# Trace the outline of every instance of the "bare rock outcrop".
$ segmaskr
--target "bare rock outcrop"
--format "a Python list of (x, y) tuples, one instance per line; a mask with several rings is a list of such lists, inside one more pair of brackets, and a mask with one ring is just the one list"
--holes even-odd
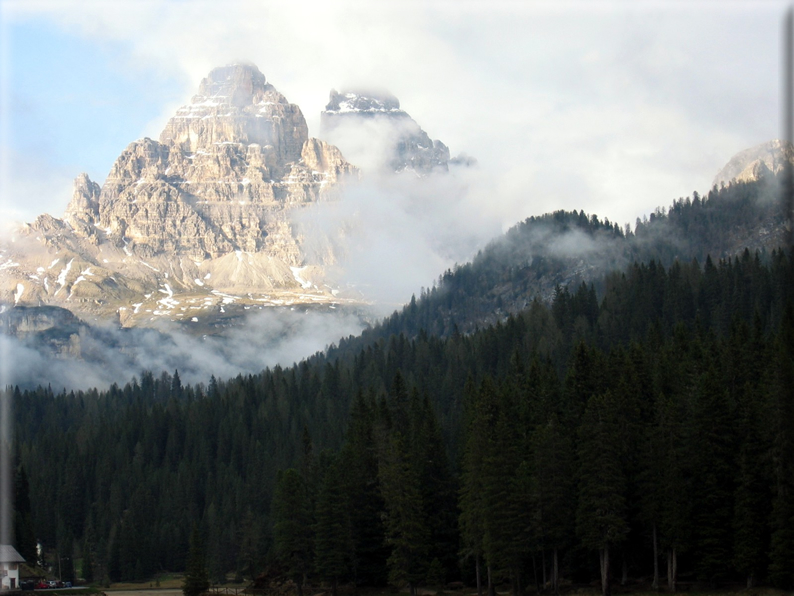
[(722, 184), (728, 184), (732, 181), (747, 182), (758, 180), (768, 174), (779, 174), (784, 168), (786, 163), (794, 164), (794, 146), (790, 143), (779, 139), (775, 139), (742, 151), (733, 156), (714, 178), (713, 185), (718, 186)]
[(91, 180), (85, 172), (75, 179), (72, 199), (69, 204), (64, 215), (64, 220), (82, 235), (87, 237), (94, 236), (93, 228), (99, 217), (99, 200), (101, 189), (99, 185)]

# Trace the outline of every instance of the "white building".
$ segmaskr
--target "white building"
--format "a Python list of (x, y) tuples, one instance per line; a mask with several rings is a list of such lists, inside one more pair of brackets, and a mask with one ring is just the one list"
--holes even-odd
[(3, 590), (15, 590), (19, 589), (19, 563), (25, 563), (24, 559), (16, 550), (12, 545), (0, 545), (0, 573), (1, 577), (0, 588)]

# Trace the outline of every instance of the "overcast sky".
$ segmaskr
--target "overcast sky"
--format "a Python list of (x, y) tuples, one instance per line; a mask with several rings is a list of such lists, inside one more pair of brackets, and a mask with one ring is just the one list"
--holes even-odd
[(319, 135), (319, 116), (333, 87), (372, 86), (389, 89), (430, 136), (449, 145), (452, 154), (465, 153), (478, 158), (481, 174), (480, 198), (504, 229), (527, 216), (557, 209), (582, 209), (624, 224), (695, 190), (707, 192), (716, 173), (737, 151), (781, 136), (781, 39), (786, 2), (659, 2), (565, 3), (429, 1), (335, 2), (141, 0), (92, 2), (74, 1), (0, 0), (2, 11), (2, 137), (2, 215), (29, 221), (42, 212), (61, 215), (70, 197), (72, 180), (83, 170), (101, 184), (123, 147), (138, 137), (156, 137), (177, 107), (189, 101), (200, 81), (213, 67), (240, 60), (254, 61), (275, 87), (304, 111), (311, 135)]

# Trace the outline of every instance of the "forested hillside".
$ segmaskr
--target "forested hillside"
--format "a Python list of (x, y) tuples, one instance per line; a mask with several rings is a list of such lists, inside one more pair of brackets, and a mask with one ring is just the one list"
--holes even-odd
[(609, 271), (624, 269), (633, 263), (654, 261), (668, 267), (676, 260), (689, 261), (695, 257), (702, 264), (709, 254), (714, 260), (739, 255), (744, 249), (769, 251), (786, 243), (788, 234), (780, 184), (783, 179), (769, 176), (758, 181), (738, 183), (712, 190), (704, 197), (697, 195), (677, 200), (667, 209), (659, 209), (644, 220), (637, 219), (633, 229), (581, 211), (562, 211), (530, 218), (515, 226), (480, 252), (473, 261), (445, 272), (432, 289), (425, 290), (420, 297), (352, 343), (355, 350), (375, 339), (403, 333), (413, 337), (422, 329), (432, 335), (450, 336), (456, 329), (465, 333), (497, 322), (528, 307), (534, 296), (550, 302), (558, 286), (577, 285), (582, 282), (595, 283), (602, 292), (601, 281)]
[[(194, 386), (183, 386), (176, 372), (155, 377), (147, 372), (123, 387), (76, 393), (49, 388), (14, 393), (15, 434), (20, 498), (19, 543), (35, 535), (48, 547), (80, 557), (89, 552), (97, 579), (143, 579), (158, 569), (183, 570), (194, 523), (205, 532), (212, 578), (233, 570), (250, 578), (274, 560), (297, 580), (419, 586), (482, 576), (519, 587), (558, 582), (588, 582), (611, 575), (615, 581), (654, 580), (657, 572), (674, 588), (677, 581), (764, 583), (791, 588), (794, 581), (794, 313), (794, 254), (780, 250), (756, 253), (746, 250), (737, 258), (638, 263), (578, 287), (558, 289), (550, 304), (532, 299), (524, 310), (487, 329), (441, 337), (422, 329), (341, 348), (291, 367)], [(618, 237), (615, 226), (591, 226)], [(442, 299), (439, 292), (415, 307)]]

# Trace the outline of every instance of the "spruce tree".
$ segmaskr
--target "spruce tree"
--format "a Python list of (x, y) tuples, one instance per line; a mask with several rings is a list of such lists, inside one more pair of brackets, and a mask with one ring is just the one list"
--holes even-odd
[(354, 400), (346, 438), (340, 454), (341, 479), (348, 509), (345, 516), (349, 524), (350, 546), (349, 556), (355, 583), (373, 586), (385, 585), (388, 580), (387, 559), (389, 550), (386, 545), (382, 514), (385, 508), (378, 484), (378, 461), (375, 444), (373, 400), (365, 398), (362, 392), (358, 391)]
[(695, 425), (694, 461), (696, 478), (694, 519), (696, 528), (695, 543), (698, 554), (696, 568), (699, 579), (715, 584), (729, 578), (731, 555), (731, 531), (734, 466), (732, 458), (733, 447), (732, 442), (734, 425), (727, 403), (727, 396), (715, 365), (709, 358), (706, 370), (701, 374), (696, 391), (695, 415), (693, 421)]
[(533, 462), (532, 471), (533, 475), (532, 492), (533, 529), (544, 546), (552, 549), (552, 588), (556, 595), (559, 591), (559, 551), (570, 544), (574, 528), (571, 512), (575, 510), (576, 505), (573, 454), (570, 438), (560, 426), (556, 416), (552, 414), (547, 424), (537, 427), (531, 437)]
[(486, 401), (496, 398), (495, 424), (486, 443), (483, 477), (484, 554), (491, 573), (506, 576), (510, 579), (514, 594), (520, 593), (521, 552), (526, 550), (527, 529), (530, 523), (529, 515), (527, 481), (529, 473), (526, 465), (522, 466), (519, 431), (513, 392), (507, 387), (496, 389), (494, 397), (485, 397)]
[(289, 575), (296, 584), (299, 596), (303, 596), (303, 585), (312, 567), (312, 525), (308, 494), (303, 478), (295, 469), (288, 469), (278, 474), (272, 504), (272, 512), (274, 531), (274, 549), (277, 558), (286, 568)]
[(772, 366), (770, 389), (773, 416), (772, 425), (772, 450), (774, 489), (771, 520), (771, 535), (769, 577), (771, 583), (784, 590), (794, 588), (794, 521), (794, 308), (790, 303), (783, 316), (780, 333), (775, 344), (774, 362)]
[(735, 569), (745, 575), (747, 588), (753, 588), (758, 580), (764, 573), (767, 563), (766, 555), (768, 532), (767, 521), (771, 512), (769, 508), (769, 493), (770, 480), (762, 463), (764, 459), (764, 451), (757, 414), (759, 397), (758, 393), (752, 391), (748, 382), (741, 394), (739, 406), (740, 434), (742, 438), (738, 458), (738, 474), (734, 498), (733, 521), (733, 561)]
[(198, 596), (204, 593), (209, 589), (210, 585), (206, 563), (206, 558), (203, 535), (197, 525), (195, 525), (191, 534), (188, 557), (185, 566), (185, 574), (182, 586), (183, 596)]
[(579, 429), (579, 499), (576, 517), (577, 531), (585, 548), (599, 551), (602, 595), (607, 596), (610, 592), (610, 558), (614, 546), (624, 541), (629, 529), (626, 514), (625, 492), (626, 480), (620, 465), (620, 455), (622, 447), (619, 443), (619, 418), (618, 405), (611, 391), (589, 398)]
[(457, 570), (458, 531), (456, 509), (456, 488), (454, 479), (450, 470), (445, 446), (436, 414), (427, 394), (420, 398), (418, 390), (414, 388), (411, 393), (410, 404), (411, 437), (410, 448), (413, 465), (418, 473), (423, 504), (424, 516), (428, 523), (430, 551), (427, 556), (431, 560), (438, 558), (444, 567), (445, 573)]
[(400, 433), (396, 431), (385, 438), (385, 443), (382, 447), (378, 475), (382, 494), (386, 509), (386, 541), (392, 550), (387, 561), (389, 569), (389, 582), (398, 587), (408, 584), (412, 596), (416, 596), (418, 583), (426, 577), (427, 555), (429, 547), (429, 530), (423, 507), (419, 477), (413, 466), (405, 440)]
[(32, 566), (36, 564), (37, 558), (36, 540), (33, 526), (29, 484), (27, 475), (23, 466), (19, 465), (16, 471), (14, 481), (14, 545), (21, 556)]
[(482, 596), (482, 585), (480, 573), (481, 560), (484, 549), (484, 518), (485, 520), (483, 488), (486, 451), (488, 438), (487, 434), (493, 423), (491, 410), (479, 399), (480, 393), (468, 379), (465, 392), (466, 396), (464, 418), (465, 422), (463, 456), (461, 474), (461, 485), (459, 499), (460, 516), (459, 521), (464, 558), (474, 558), (478, 596)]
[(90, 584), (94, 581), (93, 558), (90, 545), (87, 539), (83, 542), (83, 555), (80, 575), (85, 582)]
[(314, 539), (315, 555), (315, 569), (320, 576), (331, 581), (333, 596), (337, 596), (338, 580), (349, 570), (350, 536), (349, 531), (350, 527), (346, 515), (349, 510), (346, 506), (345, 497), (342, 490), (341, 473), (335, 461), (326, 470), (317, 497), (315, 513)]

